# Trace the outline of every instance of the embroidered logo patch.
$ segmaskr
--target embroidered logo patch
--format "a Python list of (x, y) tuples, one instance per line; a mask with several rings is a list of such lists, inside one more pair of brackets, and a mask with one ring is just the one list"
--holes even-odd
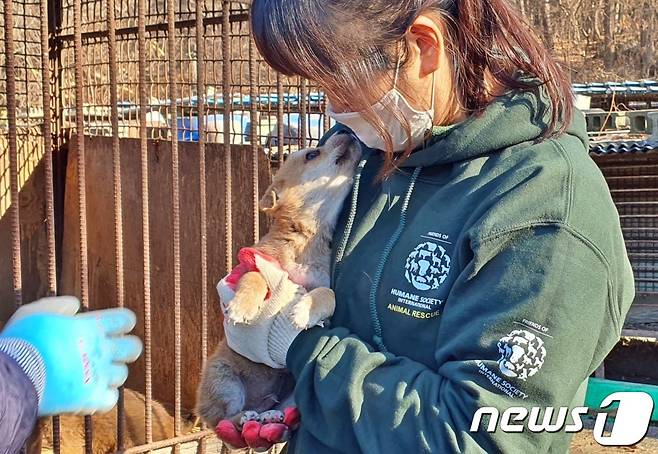
[(501, 356), (498, 361), (498, 365), (501, 373), (509, 377), (514, 377), (524, 381), (529, 377), (535, 375), (541, 368), (545, 360), (547, 352), (542, 339), (535, 334), (527, 330), (521, 329), (516, 329), (500, 339), (497, 344), (499, 352)]
[(450, 269), (450, 258), (442, 246), (432, 241), (427, 241), (417, 245), (411, 253), (407, 257), (405, 265), (405, 277), (410, 284), (415, 288), (422, 291), (438, 289), (440, 285), (444, 282)]

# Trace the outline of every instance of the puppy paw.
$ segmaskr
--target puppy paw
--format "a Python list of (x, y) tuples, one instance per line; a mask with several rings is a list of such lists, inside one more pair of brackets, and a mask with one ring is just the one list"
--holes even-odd
[(269, 410), (258, 414), (257, 419), (261, 424), (276, 423), (282, 423), (284, 420), (284, 415), (283, 411), (277, 410)]
[(254, 421), (259, 421), (260, 414), (256, 411), (250, 410), (246, 410), (248, 411), (243, 411), (234, 416), (231, 420), (235, 425), (239, 429), (241, 430), (245, 424), (249, 421), (256, 420)]
[(249, 324), (255, 321), (260, 313), (261, 308), (258, 304), (239, 302), (232, 302), (228, 307), (226, 311), (226, 316), (231, 323), (235, 324), (240, 323)]
[(335, 308), (335, 295), (332, 289), (325, 287), (320, 287), (313, 290), (309, 293), (312, 299), (312, 305), (309, 311), (309, 316), (308, 327), (315, 326), (323, 320), (330, 318), (334, 314)]
[(249, 324), (256, 320), (260, 313), (267, 295), (268, 289), (267, 285), (260, 274), (256, 272), (248, 272), (239, 281), (234, 297), (227, 305), (225, 313), (229, 321), (236, 323), (244, 323)]
[(322, 320), (331, 317), (335, 309), (335, 294), (330, 288), (324, 287), (319, 287), (312, 290), (299, 299), (292, 309), (292, 321), (296, 329), (306, 329), (317, 324)]
[(306, 294), (298, 303), (293, 306), (291, 313), (291, 321), (293, 325), (296, 329), (303, 330), (309, 328), (310, 312), (310, 304), (304, 300), (308, 299)]

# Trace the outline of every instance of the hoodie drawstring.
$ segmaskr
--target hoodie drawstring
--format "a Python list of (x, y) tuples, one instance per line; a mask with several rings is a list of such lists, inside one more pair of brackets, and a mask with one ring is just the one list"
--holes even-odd
[(355, 172), (349, 215), (344, 229), (343, 236), (337, 250), (335, 261), (334, 270), (332, 274), (332, 279), (331, 286), (333, 289), (335, 282), (335, 278), (338, 274), (338, 270), (342, 260), (353, 225), (356, 214), (358, 196), (361, 176), (362, 171), (367, 161), (367, 157), (360, 161)]
[[(393, 248), (399, 239), (406, 225), (406, 215), (409, 202), (417, 179), (423, 167), (416, 167), (411, 177), (403, 202), (401, 209), (398, 227), (389, 240), (378, 263), (369, 294), (369, 303), (370, 315), (375, 334), (372, 339), (375, 345), (379, 351), (384, 352), (388, 351), (383, 341), (382, 330), (377, 310), (376, 299), (377, 289), (379, 285), (385, 264)], [(334, 288), (339, 268), (342, 261), (353, 226), (356, 214), (361, 175), (363, 169), (367, 161), (366, 157), (359, 162), (355, 174), (349, 213), (341, 240), (337, 250), (331, 286)]]
[(377, 267), (374, 279), (372, 283), (369, 295), (370, 315), (374, 330), (373, 342), (380, 352), (384, 352), (388, 351), (383, 341), (382, 329), (377, 310), (376, 299), (376, 295), (379, 285), (385, 264), (393, 248), (399, 239), (406, 225), (406, 215), (409, 202), (417, 179), (422, 167), (416, 167), (411, 177), (400, 212), (400, 220), (397, 228), (389, 240), (383, 252)]

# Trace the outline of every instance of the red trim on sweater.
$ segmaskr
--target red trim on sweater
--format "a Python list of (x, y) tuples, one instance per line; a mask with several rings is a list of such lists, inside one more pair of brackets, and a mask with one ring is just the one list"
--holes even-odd
[[(246, 247), (240, 249), (237, 257), (239, 262), (225, 279), (225, 281), (232, 290), (236, 290), (235, 289), (239, 280), (245, 273), (255, 271), (260, 271), (256, 265), (256, 261), (255, 259), (256, 255), (280, 268), (281, 266), (278, 260), (252, 247)], [(270, 292), (268, 288), (266, 299), (270, 298)]]

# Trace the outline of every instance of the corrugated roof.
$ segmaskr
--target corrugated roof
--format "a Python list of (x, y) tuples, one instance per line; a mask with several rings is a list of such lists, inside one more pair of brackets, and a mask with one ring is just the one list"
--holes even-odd
[(654, 94), (658, 96), (658, 81), (654, 80), (642, 80), (638, 81), (612, 82), (602, 82), (576, 83), (572, 84), (574, 93), (590, 96), (617, 94), (628, 95), (649, 95)]
[(632, 153), (645, 152), (656, 150), (658, 150), (658, 140), (652, 140), (636, 141), (603, 142), (590, 143), (590, 152), (598, 154)]

